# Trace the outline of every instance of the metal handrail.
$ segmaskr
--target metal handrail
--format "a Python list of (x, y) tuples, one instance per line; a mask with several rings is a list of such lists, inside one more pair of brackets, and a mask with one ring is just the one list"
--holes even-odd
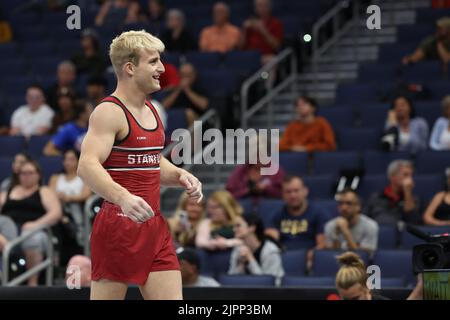
[[(40, 272), (44, 269), (46, 269), (46, 286), (52, 286), (53, 278), (53, 266), (54, 254), (52, 240), (52, 233), (49, 225), (41, 225), (40, 226), (32, 230), (24, 232), (23, 234), (7, 243), (3, 251), (2, 260), (2, 286), (15, 286), (22, 283), (30, 277)], [(48, 237), (46, 248), (46, 259), (40, 263), (19, 276), (9, 281), (9, 272), (10, 256), (12, 249), (22, 243), (35, 234), (44, 230), (46, 230)]]
[(91, 210), (90, 210), (94, 202), (95, 202), (102, 198), (96, 194), (94, 194), (86, 200), (84, 207), (84, 231), (83, 229), (84, 237), (84, 255), (86, 256), (90, 256), (90, 236), (92, 227), (91, 222), (92, 214)]
[(271, 92), (278, 89), (286, 80), (275, 88), (269, 92), (249, 109), (248, 104), (248, 96), (250, 88), (253, 85), (259, 80), (264, 79), (263, 75), (271, 71), (280, 65), (284, 60), (290, 59), (291, 75), (287, 78), (291, 83), (296, 79), (297, 67), (297, 62), (296, 58), (295, 53), (292, 48), (286, 48), (275, 57), (269, 62), (262, 67), (246, 80), (244, 82), (241, 87), (241, 128), (245, 130), (248, 124), (248, 119), (264, 105), (265, 103), (261, 103), (262, 100), (267, 102), (271, 100), (268, 96), (274, 96)]

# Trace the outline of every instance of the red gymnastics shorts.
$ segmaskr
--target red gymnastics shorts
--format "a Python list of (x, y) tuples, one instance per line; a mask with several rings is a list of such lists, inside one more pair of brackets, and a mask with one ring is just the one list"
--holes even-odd
[(174, 270), (180, 269), (178, 260), (167, 223), (163, 216), (159, 213), (142, 224), (136, 223), (123, 214), (120, 207), (104, 200), (103, 206), (94, 221), (91, 239), (92, 280), (97, 281), (102, 279), (133, 284), (144, 285), (150, 272)]

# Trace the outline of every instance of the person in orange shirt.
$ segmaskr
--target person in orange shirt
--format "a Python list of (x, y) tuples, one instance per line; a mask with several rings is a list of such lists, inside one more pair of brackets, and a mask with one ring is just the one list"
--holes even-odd
[(208, 52), (216, 52), (225, 53), (229, 51), (237, 49), (241, 37), (239, 28), (229, 23), (230, 10), (227, 4), (223, 2), (218, 2), (214, 4), (213, 11), (213, 18), (214, 24), (203, 29), (200, 36), (199, 46), (201, 51)]
[(296, 101), (296, 109), (299, 119), (289, 123), (280, 141), (279, 147), (280, 151), (310, 152), (317, 151), (332, 151), (336, 149), (335, 135), (331, 126), (325, 118), (316, 116), (317, 106), (316, 102), (309, 97), (301, 96)]

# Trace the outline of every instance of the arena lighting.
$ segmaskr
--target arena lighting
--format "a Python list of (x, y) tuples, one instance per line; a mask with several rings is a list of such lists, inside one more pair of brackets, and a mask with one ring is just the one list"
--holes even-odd
[(24, 259), (20, 259), (19, 261), (19, 265), (24, 266), (25, 266), (26, 262)]
[(305, 34), (303, 37), (303, 41), (308, 43), (309, 42), (313, 39), (312, 38), (310, 34)]
[(262, 72), (260, 76), (261, 76), (262, 79), (267, 80), (269, 77), (269, 73), (265, 71), (263, 72)]

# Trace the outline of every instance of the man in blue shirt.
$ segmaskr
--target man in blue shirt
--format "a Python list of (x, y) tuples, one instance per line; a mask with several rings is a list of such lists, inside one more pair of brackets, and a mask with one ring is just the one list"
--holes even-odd
[(44, 148), (43, 153), (48, 156), (57, 156), (62, 154), (65, 150), (72, 149), (80, 151), (81, 143), (87, 131), (90, 115), (93, 110), (93, 106), (87, 102), (83, 102), (75, 106), (75, 115), (74, 120), (61, 127)]
[(324, 226), (328, 219), (327, 215), (319, 208), (307, 200), (309, 190), (304, 184), (301, 178), (296, 176), (285, 177), (282, 186), (282, 194), (285, 205), (274, 217), (271, 224), (265, 231), (267, 235), (281, 242), (282, 245), (288, 249), (322, 249), (325, 247)]

